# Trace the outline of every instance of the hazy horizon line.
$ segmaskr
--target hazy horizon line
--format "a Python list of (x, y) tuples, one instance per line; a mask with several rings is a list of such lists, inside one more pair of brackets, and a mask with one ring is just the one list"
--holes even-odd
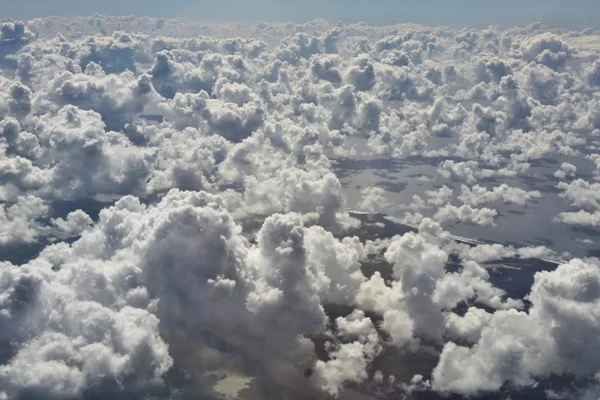
[(382, 26), (409, 23), (431, 26), (448, 26), (454, 28), (469, 26), (477, 28), (492, 26), (504, 27), (528, 25), (537, 21), (552, 27), (579, 29), (599, 27), (600, 9), (592, 0), (567, 1), (563, 0), (534, 0), (522, 3), (515, 0), (504, 1), (500, 4), (470, 0), (380, 0), (375, 2), (359, 0), (257, 0), (252, 2), (240, 0), (225, 0), (217, 2), (206, 0), (174, 0), (167, 4), (155, 1), (132, 0), (125, 2), (109, 0), (100, 3), (70, 0), (58, 0), (51, 3), (38, 0), (23, 0), (17, 3), (6, 0), (0, 0), (4, 15), (9, 18), (27, 20), (52, 16), (63, 17), (88, 16), (99, 14), (107, 16), (129, 16), (210, 21), (226, 21), (243, 23), (264, 22), (292, 22), (303, 23), (320, 18), (328, 21), (349, 24), (363, 22), (369, 25)]

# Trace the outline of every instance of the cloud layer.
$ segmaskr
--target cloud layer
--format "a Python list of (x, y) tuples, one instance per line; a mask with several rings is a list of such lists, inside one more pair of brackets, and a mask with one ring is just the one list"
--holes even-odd
[[(74, 19), (67, 32), (56, 17), (0, 25), (0, 255), (31, 250), (22, 261), (0, 261), (0, 399), (47, 398), (179, 398), (187, 396), (221, 396), (215, 385), (237, 375), (253, 383), (231, 397), (342, 397), (354, 390), (384, 396), (456, 395), (473, 397), (533, 389), (562, 398), (593, 398), (598, 393), (600, 316), (600, 263), (595, 245), (600, 221), (600, 37), (595, 31), (573, 32), (537, 24), (505, 30), (437, 27), (344, 25), (318, 20), (303, 24), (205, 24), (187, 21), (97, 16)], [(348, 211), (352, 207), (360, 211), (396, 213), (415, 228), (389, 232), (395, 221)], [(453, 236), (449, 230), (480, 235), (503, 233), (502, 243), (486, 243)], [(563, 230), (569, 235), (554, 243), (544, 231), (527, 238), (538, 223), (541, 231)], [(424, 370), (412, 359), (432, 360)]]

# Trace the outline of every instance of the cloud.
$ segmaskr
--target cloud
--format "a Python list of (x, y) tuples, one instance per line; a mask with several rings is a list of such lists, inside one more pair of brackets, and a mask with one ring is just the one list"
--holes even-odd
[(148, 176), (150, 162), (154, 156), (153, 151), (138, 151), (131, 143), (124, 134), (112, 131), (106, 132), (101, 115), (93, 111), (86, 111), (70, 104), (59, 110), (56, 115), (47, 114), (37, 120), (34, 133), (46, 153), (41, 157), (47, 160), (46, 169), (49, 169), (52, 177), (50, 187), (39, 187), (40, 193), (47, 193), (49, 189), (56, 191), (44, 195), (74, 198), (84, 197), (99, 193), (129, 193), (135, 191), (135, 187), (141, 188)]
[(555, 171), (554, 176), (559, 179), (561, 180), (565, 180), (568, 178), (572, 178), (574, 177), (577, 170), (576, 166), (570, 163), (563, 162), (559, 170)]
[(534, 61), (553, 69), (557, 69), (563, 66), (568, 59), (572, 57), (574, 50), (564, 41), (557, 35), (550, 33), (544, 33), (532, 37), (521, 44), (521, 48), (523, 53), (523, 58), (528, 61)]
[(595, 372), (598, 367), (596, 358), (589, 355), (589, 348), (597, 346), (597, 311), (595, 306), (598, 293), (593, 288), (598, 285), (598, 265), (592, 260), (587, 261), (575, 259), (551, 272), (537, 272), (529, 297), (532, 304), (528, 313), (513, 310), (497, 311), (489, 317), (489, 324), (481, 331), (479, 340), (471, 347), (459, 346), (450, 342), (445, 345), (438, 365), (433, 372), (433, 388), (439, 391), (473, 395), (486, 391), (497, 391), (505, 382), (517, 387), (535, 386), (535, 379), (553, 374), (571, 374), (580, 376)]
[[(298, 397), (348, 396), (347, 387), (386, 397), (429, 391), (470, 396), (517, 392), (520, 387), (544, 386), (557, 374), (582, 397), (597, 393), (597, 259), (573, 259), (562, 251), (588, 256), (590, 229), (571, 228), (572, 241), (563, 240), (565, 226), (546, 229), (550, 220), (590, 228), (600, 227), (598, 132), (600, 117), (597, 59), (580, 43), (594, 36), (535, 24), (522, 28), (456, 29), (409, 24), (379, 27), (325, 22), (248, 24), (96, 15), (63, 19), (54, 17), (0, 24), (0, 248), (16, 265), (0, 260), (0, 398), (155, 398), (219, 396), (214, 385), (228, 375), (242, 378), (250, 391), (264, 389), (279, 399), (298, 391)], [(510, 298), (513, 274), (531, 278), (532, 269), (504, 270), (499, 263), (527, 263), (540, 257), (558, 258), (559, 251), (566, 262), (551, 271), (537, 272), (527, 298)], [(371, 212), (393, 207), (404, 212), (404, 221), (417, 226), (400, 236), (392, 216), (349, 214), (348, 206)], [(457, 243), (446, 226), (460, 233), (475, 232), (485, 244)], [(516, 221), (534, 216), (537, 224), (518, 234)], [(432, 363), (421, 368), (422, 355)]]
[(447, 335), (451, 338), (468, 341), (470, 343), (477, 343), (481, 336), (482, 331), (492, 317), (493, 315), (482, 309), (474, 307), (470, 307), (463, 317), (456, 314), (449, 314), (446, 320), (445, 325)]
[(6, 65), (14, 68), (15, 60), (8, 57), (13, 54), (17, 53), (21, 48), (29, 43), (34, 38), (34, 34), (30, 31), (22, 21), (18, 21), (14, 22), (3, 22), (0, 26), (0, 65)]
[(18, 197), (16, 201), (13, 205), (5, 204), (0, 205), (0, 246), (12, 245), (35, 242), (42, 227), (39, 220), (48, 214), (49, 208), (42, 199), (32, 196)]
[(465, 204), (459, 207), (447, 204), (446, 206), (440, 207), (433, 217), (440, 222), (460, 222), (484, 226), (493, 226), (497, 211), (489, 208), (483, 208), (477, 209)]
[(338, 396), (344, 383), (354, 382), (358, 383), (367, 380), (367, 366), (382, 350), (379, 341), (379, 336), (371, 320), (361, 311), (355, 311), (345, 318), (337, 317), (336, 322), (338, 334), (344, 341), (353, 340), (353, 341), (332, 346), (329, 360), (325, 362), (318, 360), (315, 366), (315, 378), (328, 393), (334, 396)]
[(376, 187), (365, 187), (361, 189), (361, 201), (357, 205), (357, 210), (370, 211), (376, 211), (376, 209), (381, 209), (387, 202), (385, 198), (385, 192), (383, 189)]
[(542, 194), (538, 191), (528, 191), (518, 188), (509, 186), (505, 184), (500, 184), (502, 185), (494, 187), (490, 190), (488, 190), (484, 187), (477, 185), (470, 188), (465, 185), (461, 185), (461, 194), (458, 199), (468, 205), (473, 206), (478, 206), (482, 204), (500, 202), (517, 204), (518, 205), (524, 205), (528, 202), (533, 201), (542, 197)]
[(78, 236), (88, 228), (93, 222), (89, 215), (81, 210), (75, 210), (77, 211), (70, 212), (65, 219), (61, 218), (53, 219), (52, 224), (56, 226), (59, 230), (63, 232), (69, 236)]
[(553, 222), (561, 222), (572, 225), (587, 226), (595, 227), (600, 226), (600, 212), (589, 212), (584, 210), (580, 210), (575, 212), (561, 212), (554, 218)]
[(598, 191), (600, 188), (600, 183), (590, 183), (582, 179), (577, 179), (569, 183), (561, 182), (556, 186), (564, 191), (559, 196), (569, 200), (571, 205), (580, 207), (587, 210), (596, 210), (600, 209), (600, 195)]
[[(274, 215), (266, 219), (258, 235), (256, 245), (250, 245), (226, 210), (222, 198), (203, 192), (170, 191), (156, 206), (144, 206), (134, 197), (125, 197), (100, 213), (99, 222), (91, 228), (85, 228), (89, 221), (81, 212), (70, 213), (66, 220), (54, 220), (60, 229), (84, 230), (80, 238), (71, 245), (61, 244), (48, 247), (40, 256), (24, 266), (2, 265), (3, 287), (2, 317), (7, 319), (1, 331), (9, 354), (3, 360), (3, 387), (9, 396), (30, 392), (48, 391), (51, 396), (80, 395), (95, 387), (108, 385), (115, 380), (126, 380), (143, 392), (162, 386), (164, 375), (173, 363), (186, 365), (185, 348), (203, 343), (218, 332), (225, 333), (232, 346), (244, 344), (249, 350), (244, 356), (257, 361), (272, 374), (282, 377), (294, 373), (301, 374), (313, 361), (312, 343), (301, 335), (321, 332), (326, 327), (326, 317), (321, 303), (353, 304), (355, 292), (365, 279), (359, 269), (360, 243), (349, 238), (339, 241), (321, 227), (305, 228), (299, 215)], [(36, 211), (32, 203), (24, 200), (18, 209), (8, 210), (11, 215), (19, 211), (23, 218)], [(178, 335), (178, 346), (168, 346), (165, 340), (173, 340)], [(293, 343), (298, 352), (281, 351)]]
[(600, 86), (600, 60), (595, 60), (586, 72), (588, 84), (593, 85)]

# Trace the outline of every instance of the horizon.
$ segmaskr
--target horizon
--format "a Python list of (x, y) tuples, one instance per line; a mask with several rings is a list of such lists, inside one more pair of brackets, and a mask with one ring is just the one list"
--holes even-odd
[(320, 18), (336, 22), (351, 23), (364, 22), (371, 25), (391, 25), (401, 23), (414, 23), (433, 26), (440, 25), (456, 28), (467, 26), (479, 28), (492, 25), (504, 27), (525, 25), (535, 22), (541, 22), (549, 26), (579, 29), (598, 27), (600, 8), (590, 0), (571, 2), (560, 0), (522, 2), (511, 0), (499, 4), (474, 0), (430, 0), (426, 1), (406, 0), (378, 0), (380, 7), (374, 7), (373, 3), (360, 0), (303, 0), (303, 6), (298, 8), (292, 0), (261, 0), (250, 2), (239, 0), (226, 0), (215, 4), (208, 0), (175, 0), (168, 3), (154, 1), (132, 0), (125, 3), (113, 0), (98, 3), (89, 1), (59, 0), (51, 3), (38, 0), (24, 0), (17, 3), (6, 0), (0, 0), (0, 4), (6, 16), (13, 19), (30, 19), (51, 16), (65, 17), (90, 15), (95, 13), (109, 16), (130, 15), (141, 17), (182, 18), (192, 20), (212, 20), (248, 22), (304, 22)]

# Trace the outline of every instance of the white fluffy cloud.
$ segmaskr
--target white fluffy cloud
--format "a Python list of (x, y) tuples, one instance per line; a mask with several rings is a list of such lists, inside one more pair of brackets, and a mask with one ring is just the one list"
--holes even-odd
[(488, 190), (484, 187), (477, 185), (470, 188), (462, 184), (461, 189), (462, 192), (458, 199), (466, 204), (472, 206), (478, 206), (482, 204), (502, 202), (507, 203), (513, 203), (519, 205), (524, 205), (528, 202), (542, 197), (542, 194), (538, 191), (527, 191), (519, 188), (507, 186), (505, 183)]
[(338, 334), (345, 343), (330, 345), (329, 360), (325, 362), (318, 360), (315, 366), (315, 378), (330, 395), (338, 396), (344, 383), (354, 382), (359, 383), (366, 380), (368, 363), (374, 359), (382, 350), (379, 340), (379, 336), (371, 320), (361, 311), (356, 311), (344, 318), (340, 317), (336, 319)]
[(56, 226), (59, 230), (63, 232), (69, 236), (76, 236), (80, 234), (93, 224), (93, 222), (89, 215), (81, 210), (75, 210), (77, 211), (70, 212), (65, 219), (61, 218), (57, 218), (52, 220), (52, 224)]
[(19, 197), (14, 204), (4, 204), (0, 205), (0, 244), (1, 246), (35, 242), (39, 234), (41, 227), (38, 221), (48, 213), (49, 209), (42, 199), (32, 196)]
[[(473, 396), (507, 387), (532, 387), (554, 374), (573, 377), (582, 396), (597, 394), (594, 378), (598, 373), (598, 259), (573, 259), (551, 271), (537, 272), (528, 297), (509, 298), (495, 261), (557, 256), (553, 248), (527, 244), (458, 244), (442, 226), (497, 233), (496, 228), (520, 229), (503, 211), (535, 212), (542, 228), (531, 234), (531, 242), (551, 243), (544, 223), (550, 220), (588, 227), (600, 227), (598, 132), (600, 126), (599, 61), (578, 51), (589, 35), (534, 24), (524, 28), (453, 29), (403, 25), (384, 27), (329, 22), (236, 24), (95, 15), (66, 20), (55, 17), (0, 24), (0, 254), (18, 250), (19, 266), (0, 260), (0, 398), (174, 397), (210, 393), (218, 376), (240, 374), (259, 387), (262, 382), (314, 396), (345, 396), (346, 386), (404, 392), (429, 391)], [(436, 368), (396, 382), (377, 357), (416, 355), (423, 351), (440, 355)], [(393, 236), (394, 219), (362, 225), (347, 212), (348, 204), (364, 211), (402, 210), (419, 231)], [(580, 244), (589, 230), (570, 231)]]
[(365, 187), (361, 189), (361, 200), (357, 205), (357, 209), (359, 210), (372, 212), (380, 209), (387, 204), (385, 197), (385, 192), (382, 188), (374, 187)]
[(563, 162), (561, 165), (560, 169), (556, 170), (554, 174), (555, 177), (561, 180), (565, 180), (568, 178), (572, 178), (574, 177), (577, 170), (576, 166), (570, 163)]
[[(497, 391), (505, 382), (517, 386), (535, 386), (535, 379), (553, 374), (571, 374), (583, 377), (598, 370), (598, 359), (588, 351), (598, 346), (598, 290), (600, 279), (597, 261), (588, 261), (575, 259), (551, 272), (540, 272), (536, 274), (529, 298), (532, 304), (528, 313), (511, 310), (502, 310), (486, 317), (489, 321), (479, 333), (480, 337), (471, 347), (459, 346), (453, 343), (447, 343), (440, 357), (440, 362), (433, 372), (433, 387), (438, 390), (473, 395), (483, 391)], [(463, 326), (467, 323), (453, 319), (448, 321), (454, 329), (469, 329), (467, 333), (476, 327)], [(467, 314), (472, 324), (482, 318)]]
[(556, 186), (564, 191), (559, 196), (567, 200), (573, 206), (580, 208), (578, 211), (568, 211), (559, 213), (554, 220), (556, 222), (562, 222), (567, 224), (593, 227), (600, 226), (600, 196), (598, 195), (599, 183), (591, 183), (582, 179), (577, 179), (569, 183), (561, 182)]
[(483, 208), (477, 209), (465, 204), (459, 207), (448, 204), (438, 209), (434, 216), (435, 219), (441, 222), (459, 222), (484, 226), (493, 226), (497, 211), (489, 208)]
[[(185, 336), (178, 338), (199, 345), (216, 332), (226, 332), (229, 343), (247, 343), (249, 359), (258, 358), (273, 374), (295, 372), (294, 364), (305, 358), (310, 366), (312, 344), (301, 336), (307, 333), (318, 333), (325, 328), (326, 318), (321, 303), (327, 301), (342, 304), (351, 303), (358, 287), (365, 279), (359, 271), (360, 243), (347, 240), (340, 242), (320, 227), (304, 228), (300, 218), (292, 214), (269, 216), (258, 235), (258, 244), (252, 247), (240, 234), (240, 229), (226, 212), (222, 198), (203, 193), (173, 191), (155, 206), (146, 207), (133, 197), (126, 197), (101, 212), (99, 222), (71, 246), (61, 244), (49, 247), (36, 259), (22, 267), (3, 263), (3, 335), (7, 353), (3, 360), (3, 385), (9, 397), (27, 391), (48, 391), (52, 395), (82, 395), (86, 391), (115, 379), (126, 379), (143, 391), (161, 383), (163, 375), (177, 358), (178, 346), (169, 349), (165, 341), (182, 328)], [(65, 221), (55, 222), (60, 226), (82, 225), (87, 219), (72, 213)], [(297, 345), (305, 354), (282, 352), (283, 346)], [(258, 342), (273, 348), (265, 353), (254, 347)]]

